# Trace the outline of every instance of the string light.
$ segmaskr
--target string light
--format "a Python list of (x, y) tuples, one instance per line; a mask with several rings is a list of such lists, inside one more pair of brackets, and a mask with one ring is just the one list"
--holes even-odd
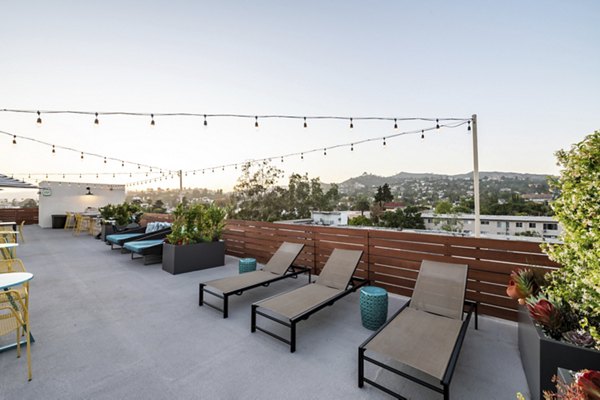
[(258, 118), (259, 117), (255, 116), (255, 128), (258, 128), (259, 126), (258, 122)]
[(124, 161), (122, 161), (122, 167), (126, 166), (125, 165)]
[(353, 127), (353, 118), (350, 118), (350, 129), (354, 128)]
[(307, 128), (307, 122), (306, 117), (304, 117), (304, 121), (303, 126), (305, 128)]
[(424, 131), (425, 130), (421, 130), (421, 139), (424, 139), (425, 138)]
[(154, 115), (155, 114), (150, 114), (151, 116), (151, 120), (150, 124), (151, 126), (155, 126)]
[(468, 120), (467, 125), (468, 125), (467, 128), (468, 131), (471, 131), (471, 120)]
[(94, 124), (96, 125), (99, 125), (98, 113), (96, 111), (95, 116)]
[(39, 125), (43, 124), (42, 123), (41, 114), (39, 110), (37, 112), (38, 117), (36, 123)]
[(56, 145), (52, 145), (52, 153), (55, 154), (56, 153), (55, 146)]
[(281, 158), (281, 163), (285, 162), (284, 161), (283, 155)]
[(17, 144), (16, 139), (17, 138), (16, 135), (13, 135), (13, 139), (12, 144)]
[(205, 114), (204, 117), (204, 122), (203, 123), (206, 128), (207, 125), (207, 119)]
[(439, 120), (440, 119), (436, 119), (436, 129), (440, 129)]
[(397, 120), (395, 117), (394, 122), (394, 129), (398, 129)]
[(83, 160), (84, 158), (84, 154), (82, 151), (81, 154), (80, 158)]
[(351, 146), (350, 150), (353, 151), (354, 151), (354, 148), (352, 143)]
[(324, 148), (324, 156), (328, 155), (327, 154), (327, 150), (328, 149)]
[(383, 146), (386, 146), (386, 139), (384, 136), (383, 141)]

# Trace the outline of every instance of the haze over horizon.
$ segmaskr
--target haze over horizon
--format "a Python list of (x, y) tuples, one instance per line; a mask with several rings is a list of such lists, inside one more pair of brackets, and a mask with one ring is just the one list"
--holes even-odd
[[(485, 3), (436, 1), (420, 3), (305, 2), (293, 5), (272, 1), (219, 3), (158, 0), (142, 7), (132, 2), (105, 1), (101, 5), (62, 2), (8, 3), (3, 6), (1, 77), (2, 109), (214, 113), (309, 115), (462, 118), (479, 115), (479, 166), (481, 170), (557, 175), (554, 151), (567, 148), (598, 128), (600, 55), (596, 48), (600, 30), (595, 20), (600, 13), (600, 3), (592, 1), (569, 2), (551, 1)], [(384, 177), (403, 171), (454, 175), (472, 171), (472, 137), (465, 127), (428, 132), (423, 139), (416, 134), (356, 145), (331, 150), (332, 146), (433, 126), (431, 122), (399, 122), (397, 131), (390, 121), (355, 121), (351, 130), (348, 121), (310, 120), (306, 129), (298, 120), (261, 119), (257, 130), (252, 119), (209, 118), (205, 128), (202, 118), (157, 118), (154, 128), (146, 116), (100, 116), (98, 126), (90, 115), (42, 114), (43, 124), (37, 127), (35, 114), (0, 112), (0, 131), (134, 163), (123, 167), (118, 162), (96, 159), (60, 149), (53, 153), (49, 147), (19, 139), (14, 145), (11, 136), (0, 135), (0, 172), (33, 182), (48, 179), (88, 182), (121, 184), (148, 179), (136, 163), (187, 171), (206, 169), (205, 174), (189, 172), (183, 186), (231, 190), (240, 172), (233, 167), (212, 171), (212, 167), (268, 157), (288, 175), (295, 172), (321, 178), (322, 182), (339, 182), (367, 171)], [(134, 187), (178, 187), (178, 178)], [(282, 155), (317, 149), (315, 153), (278, 160)]]

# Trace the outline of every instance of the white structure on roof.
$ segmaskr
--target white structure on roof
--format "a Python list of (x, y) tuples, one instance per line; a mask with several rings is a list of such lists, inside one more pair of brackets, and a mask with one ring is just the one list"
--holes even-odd
[(348, 213), (344, 211), (311, 211), (311, 217), (314, 224), (329, 226), (348, 225)]
[[(556, 239), (562, 232), (562, 227), (552, 216), (518, 216), (496, 215), (481, 215), (481, 235), (498, 235), (513, 236), (531, 234), (543, 238)], [(431, 212), (423, 212), (421, 215), (427, 230), (441, 230), (443, 226), (448, 225), (455, 227), (456, 231), (469, 234), (474, 231), (474, 224), (475, 216), (472, 214), (435, 214)]]
[(62, 182), (42, 181), (39, 185), (40, 189), (39, 202), (39, 225), (43, 228), (48, 228), (52, 227), (52, 215), (65, 215), (66, 212), (83, 212), (87, 209), (96, 209), (104, 206), (108, 204), (117, 204), (125, 202), (125, 186), (108, 184)]

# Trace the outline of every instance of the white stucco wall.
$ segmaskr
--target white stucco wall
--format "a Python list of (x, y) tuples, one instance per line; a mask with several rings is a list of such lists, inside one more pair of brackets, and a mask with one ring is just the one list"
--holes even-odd
[[(118, 185), (91, 183), (74, 183), (64, 182), (42, 181), (39, 185), (40, 189), (39, 202), (39, 226), (43, 228), (50, 228), (52, 225), (52, 214), (60, 214), (64, 215), (67, 211), (72, 212), (84, 212), (88, 207), (97, 208), (110, 204), (117, 204), (125, 202), (125, 189), (124, 185)], [(86, 195), (86, 187), (90, 187), (92, 195)]]

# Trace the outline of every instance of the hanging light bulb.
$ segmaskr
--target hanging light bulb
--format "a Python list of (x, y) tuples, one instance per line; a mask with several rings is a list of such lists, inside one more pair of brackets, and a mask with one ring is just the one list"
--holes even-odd
[(383, 146), (386, 146), (386, 139), (384, 136), (383, 141)]
[(224, 165), (222, 168), (222, 171), (224, 171)]
[(115, 173), (113, 173), (113, 178), (115, 178)]
[(96, 175), (97, 180), (99, 177), (98, 172)]
[(55, 145), (52, 145), (52, 153), (55, 154), (56, 153), (55, 149)]
[(36, 123), (39, 125), (43, 124), (42, 123), (41, 114), (39, 110), (37, 112), (38, 117)]
[(350, 118), (350, 129), (354, 128), (353, 127), (353, 118)]
[(205, 170), (203, 168), (202, 173), (203, 174), (205, 174)]
[(82, 151), (81, 154), (80, 158), (83, 160), (84, 158), (84, 154)]
[(304, 117), (304, 121), (303, 126), (305, 128), (307, 128), (307, 122), (306, 117)]
[(94, 124), (96, 125), (99, 125), (98, 113), (96, 111), (95, 116)]
[(281, 158), (281, 161), (283, 164), (284, 160), (283, 155)]
[(204, 117), (204, 122), (203, 123), (206, 128), (207, 125), (207, 118), (205, 114)]
[(141, 167), (139, 163), (138, 165), (138, 169), (141, 169)]
[(422, 130), (421, 139), (424, 139), (425, 138), (424, 131), (425, 130)]
[(238, 168), (237, 164), (235, 164), (235, 170), (239, 169)]
[(440, 129), (439, 120), (440, 119), (436, 119), (436, 129)]
[(394, 119), (394, 129), (398, 129), (397, 120), (398, 119)]
[(130, 179), (132, 176), (131, 172), (129, 175)]
[(468, 121), (468, 126), (467, 130), (470, 131), (471, 131), (471, 120)]
[(258, 128), (259, 126), (258, 122), (258, 118), (259, 117), (255, 116), (255, 128)]
[(153, 126), (155, 126), (154, 115), (155, 114), (151, 114), (151, 121), (150, 125)]
[(124, 167), (124, 161), (122, 161), (122, 167)]
[(305, 159), (304, 158), (304, 156), (302, 152), (301, 154), (301, 160)]
[(353, 151), (354, 151), (354, 148), (352, 143), (351, 146), (350, 150)]
[(15, 135), (13, 135), (13, 139), (12, 144), (17, 144), (16, 140), (17, 136)]
[(45, 178), (48, 179), (48, 174), (47, 175), (46, 173)]
[(64, 175), (63, 173), (62, 178), (65, 179), (65, 174)]
[(107, 164), (107, 159), (108, 158), (104, 157), (104, 164)]
[(324, 156), (328, 155), (327, 154), (327, 150), (328, 149), (324, 148)]
[(30, 173), (28, 176), (28, 179), (32, 178), (31, 177)]
[(196, 175), (196, 171), (194, 169), (193, 173), (194, 177)]
[(79, 176), (80, 180), (82, 177), (82, 175), (80, 173)]

